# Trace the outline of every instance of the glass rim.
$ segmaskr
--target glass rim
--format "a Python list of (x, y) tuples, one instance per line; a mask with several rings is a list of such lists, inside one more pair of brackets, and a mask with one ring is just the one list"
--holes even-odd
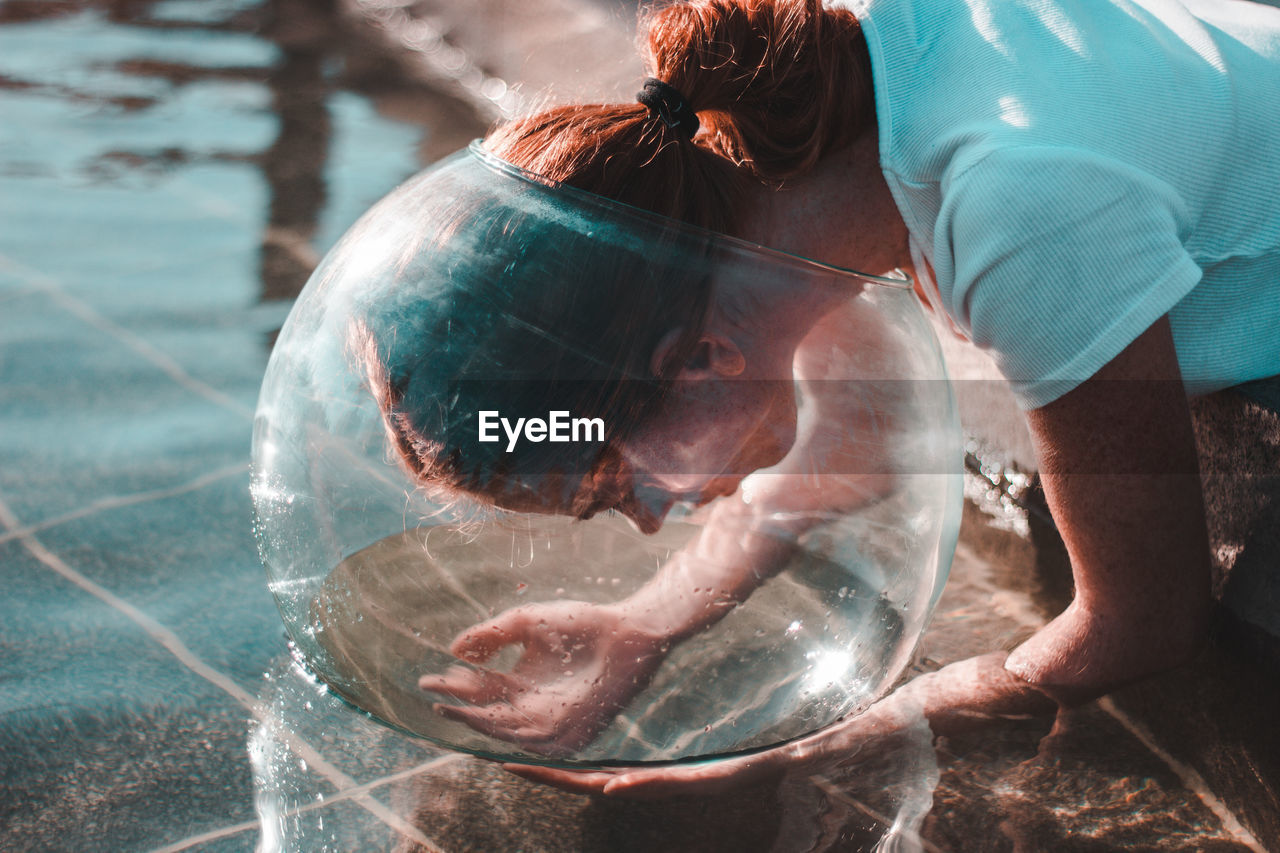
[(485, 149), (482, 140), (476, 138), (467, 147), (467, 151), (492, 170), (614, 211), (626, 217), (657, 224), (729, 247), (735, 250), (765, 257), (773, 261), (811, 270), (818, 270), (855, 278), (867, 283), (899, 290), (911, 290), (915, 287), (912, 277), (901, 269), (895, 271), (902, 277), (876, 275), (820, 261), (692, 224), (563, 183), (511, 163)]

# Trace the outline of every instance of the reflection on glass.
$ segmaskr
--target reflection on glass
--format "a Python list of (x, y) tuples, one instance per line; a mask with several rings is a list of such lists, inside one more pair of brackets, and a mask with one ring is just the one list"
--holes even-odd
[(362, 219), (317, 270), (281, 334), (263, 388), (255, 434), (254, 491), (259, 538), (276, 598), (302, 657), (340, 696), (393, 726), (460, 750), (528, 760), (597, 764), (687, 760), (768, 747), (861, 710), (887, 689), (906, 665), (949, 564), (958, 524), (960, 443), (952, 398), (929, 326), (905, 281), (853, 274), (720, 237), (521, 174), (473, 148), (411, 180)]

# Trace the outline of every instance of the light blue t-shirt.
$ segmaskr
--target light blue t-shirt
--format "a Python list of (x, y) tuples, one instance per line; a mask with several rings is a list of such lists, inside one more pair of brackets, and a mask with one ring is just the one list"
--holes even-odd
[(871, 52), (883, 170), (911, 233), (931, 258), (944, 308), (976, 344), (990, 351), (1026, 409), (1045, 405), (1091, 376), (1161, 316), (1168, 314), (1187, 391), (1201, 393), (1280, 373), (1280, 9), (1240, 0), (852, 0)]

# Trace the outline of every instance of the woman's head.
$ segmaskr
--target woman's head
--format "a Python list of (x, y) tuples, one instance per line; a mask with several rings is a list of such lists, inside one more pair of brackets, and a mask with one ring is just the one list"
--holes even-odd
[[(600, 251), (604, 235), (497, 208), (459, 203), (438, 236), (449, 272), (427, 297), (382, 303), (355, 335), (397, 453), (420, 481), (483, 497), (515, 510), (540, 508), (586, 516), (601, 508), (621, 508), (644, 529), (654, 529), (672, 499), (704, 500), (732, 487), (748, 471), (779, 460), (794, 430), (794, 397), (776, 370), (790, 355), (757, 333), (747, 334), (726, 308), (736, 302), (709, 266), (709, 250), (661, 244)], [(844, 10), (823, 10), (817, 0), (696, 0), (657, 7), (641, 19), (650, 73), (680, 92), (698, 114), (701, 130), (691, 139), (641, 103), (559, 107), (498, 127), (483, 145), (500, 159), (537, 175), (707, 229), (741, 236), (750, 197), (757, 188), (803, 174), (828, 152), (845, 146), (868, 127), (871, 115), (868, 63), (856, 19)], [(592, 445), (537, 443), (476, 445), (477, 418), (487, 410), (514, 421), (560, 411), (604, 421), (606, 440)], [(636, 478), (638, 468), (693, 466), (688, 476)], [(655, 263), (667, 252), (684, 253), (685, 263)], [(734, 387), (723, 384), (736, 377), (754, 380)]]
[[(383, 414), (393, 449), (419, 482), (521, 508), (538, 500), (557, 510), (582, 514), (591, 510), (577, 492), (584, 476), (601, 476), (617, 446), (661, 396), (670, 371), (649, 356), (664, 348), (672, 365), (684, 359), (703, 322), (711, 292), (704, 265), (653, 264), (643, 255), (642, 239), (567, 202), (562, 193), (473, 162), (470, 178), (448, 190), (455, 197), (419, 226), (421, 240), (396, 266), (394, 284), (367, 294), (350, 329), (350, 347)], [(547, 423), (557, 411), (583, 424), (581, 440), (551, 441), (550, 436), (521, 439), (507, 431), (538, 418)], [(700, 248), (685, 239), (680, 252), (695, 258)]]
[(846, 9), (824, 8), (820, 0), (686, 0), (654, 4), (641, 13), (638, 41), (648, 74), (677, 90), (697, 114), (701, 129), (691, 140), (639, 102), (611, 105), (574, 105), (557, 107), (498, 126), (485, 140), (485, 147), (501, 158), (534, 173), (632, 205), (716, 231), (740, 236), (745, 206), (754, 188), (806, 174), (823, 156), (847, 146), (875, 124), (869, 58), (857, 18)]

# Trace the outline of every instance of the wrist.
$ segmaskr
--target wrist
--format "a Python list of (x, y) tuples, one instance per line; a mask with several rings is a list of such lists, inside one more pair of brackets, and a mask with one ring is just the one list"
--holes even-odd
[(618, 618), (628, 632), (648, 637), (664, 645), (680, 642), (714, 624), (738, 603), (735, 599), (718, 596), (714, 588), (686, 587), (669, 582), (661, 584), (655, 581), (613, 606)]
[(1100, 613), (1077, 602), (1009, 654), (1004, 667), (1012, 676), (1068, 705), (1078, 705), (1103, 695), (1113, 689), (1185, 663), (1201, 651), (1207, 636), (1207, 621), (1200, 618), (1198, 613), (1144, 613), (1133, 607), (1127, 611)]

